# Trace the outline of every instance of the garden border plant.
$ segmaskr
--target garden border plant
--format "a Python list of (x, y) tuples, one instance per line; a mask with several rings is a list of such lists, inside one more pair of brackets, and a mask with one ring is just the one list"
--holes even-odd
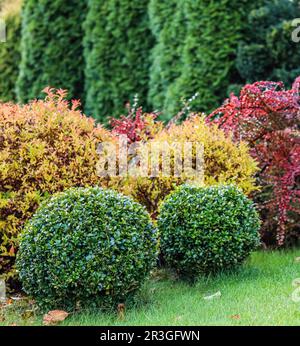
[(252, 201), (245, 196), (242, 191), (233, 185), (223, 185), (207, 187), (200, 187), (184, 185), (177, 189), (166, 198), (161, 207), (158, 222), (158, 226), (160, 233), (160, 241), (161, 251), (167, 265), (176, 270), (179, 274), (193, 279), (202, 274), (209, 274), (237, 267), (242, 263), (259, 244), (259, 234), (260, 220)]

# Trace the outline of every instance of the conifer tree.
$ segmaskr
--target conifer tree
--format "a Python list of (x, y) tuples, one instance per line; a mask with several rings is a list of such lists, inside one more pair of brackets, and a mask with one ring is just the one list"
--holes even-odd
[(0, 17), (4, 22), (6, 27), (6, 41), (0, 43), (0, 101), (5, 102), (16, 100), (15, 84), (18, 76), (20, 59), (20, 43), (21, 29), (20, 12), (22, 0), (3, 0), (0, 5), (1, 8)]
[(86, 63), (85, 74), (86, 81), (85, 86), (86, 96), (85, 111), (99, 120), (105, 121), (110, 116), (118, 116), (124, 113), (125, 106), (128, 102), (132, 102), (137, 93), (140, 104), (146, 105), (149, 80), (150, 53), (153, 45), (153, 37), (149, 29), (148, 8), (148, 0), (90, 0), (87, 18), (85, 25), (85, 59)]

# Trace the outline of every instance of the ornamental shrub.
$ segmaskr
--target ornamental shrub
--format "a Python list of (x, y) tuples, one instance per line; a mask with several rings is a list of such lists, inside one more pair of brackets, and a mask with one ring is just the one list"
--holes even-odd
[[(256, 189), (254, 175), (257, 170), (257, 163), (251, 157), (248, 151), (248, 146), (242, 142), (238, 144), (233, 142), (230, 137), (226, 136), (224, 132), (215, 126), (211, 127), (205, 124), (204, 118), (199, 115), (194, 115), (180, 125), (173, 124), (156, 134), (150, 143), (156, 143), (161, 149), (166, 148), (166, 143), (170, 145), (177, 143), (182, 146), (185, 142), (197, 143), (202, 144), (204, 148), (204, 183), (209, 186), (211, 185), (228, 183), (236, 183), (247, 195)], [(178, 176), (174, 176), (174, 160), (170, 160), (171, 176), (164, 176), (161, 171), (156, 177), (129, 176), (120, 186), (123, 192), (132, 196), (141, 204), (146, 206), (152, 217), (156, 218), (159, 205), (164, 198), (177, 186), (191, 179), (196, 183), (202, 184), (200, 177), (181, 174)], [(141, 156), (148, 154), (149, 144), (146, 144), (137, 154)], [(154, 162), (155, 153), (150, 148), (149, 155), (149, 159)], [(195, 151), (193, 151), (193, 161), (195, 158)]]
[(300, 119), (299, 105), (300, 101), (299, 92), (300, 76), (295, 81), (291, 89), (285, 89), (282, 82), (258, 82), (246, 85), (237, 97), (233, 95), (220, 107), (210, 114), (208, 122), (212, 121), (227, 132), (232, 132), (234, 141), (245, 140), (251, 148), (251, 155), (259, 162), (258, 183), (261, 187), (260, 193), (254, 195), (263, 219), (262, 237), (266, 245), (284, 245), (290, 236), (297, 239), (300, 233), (299, 225), (300, 219), (300, 188), (299, 184), (300, 174), (300, 133), (299, 129)]
[(83, 45), (82, 46), (83, 34), (82, 24), (86, 15), (87, 1), (77, 0), (24, 0), (22, 11), (22, 23), (21, 56), (20, 71), (17, 83), (17, 91), (18, 101), (24, 103), (30, 100), (43, 97), (42, 91), (45, 87), (50, 86), (56, 88), (62, 88), (68, 90), (70, 97), (74, 99), (82, 99), (83, 93), (84, 80), (83, 76), (84, 72)]
[(5, 21), (6, 27), (6, 42), (0, 43), (0, 101), (4, 102), (16, 100), (15, 86), (19, 72), (20, 54), (20, 47), (21, 27), (20, 12), (22, 1), (20, 0), (6, 0), (0, 5), (1, 7), (0, 18)]
[(112, 129), (112, 133), (117, 136), (121, 136), (122, 135), (127, 137), (128, 144), (135, 143), (141, 141), (146, 141), (155, 137), (163, 128), (163, 123), (157, 120), (158, 113), (144, 113), (142, 107), (137, 108), (128, 106), (128, 115), (126, 116), (122, 115), (119, 119), (117, 118), (112, 118), (110, 122)]
[(98, 187), (73, 189), (57, 194), (41, 206), (27, 225), (21, 237), (20, 248), (17, 259), (17, 267), (25, 292), (34, 298), (41, 307), (48, 308), (66, 307), (71, 309), (77, 306), (98, 307), (104, 307), (108, 304), (117, 303), (122, 303), (138, 290), (155, 262), (157, 241), (156, 236), (156, 230), (152, 224), (149, 216), (143, 207), (129, 198), (111, 190), (104, 190)]
[(150, 51), (153, 45), (153, 37), (149, 29), (148, 8), (148, 0), (89, 0), (88, 5), (88, 12), (84, 27), (85, 31), (84, 43), (86, 64), (85, 73), (85, 85), (86, 97), (85, 110), (87, 114), (91, 115), (104, 122), (108, 116), (116, 116), (124, 112), (125, 105), (133, 100), (134, 96), (138, 95), (143, 104), (146, 104), (149, 77)]
[(193, 278), (202, 273), (208, 274), (234, 268), (241, 264), (259, 244), (259, 232), (260, 220), (252, 202), (242, 192), (234, 186), (215, 186), (202, 188), (184, 185), (168, 196), (162, 205), (158, 220), (158, 226), (160, 233), (160, 245), (167, 265), (175, 269), (182, 275), (190, 276)]
[(61, 91), (47, 90), (48, 95), (44, 101), (40, 100), (23, 106), (8, 104), (0, 104), (0, 275), (10, 282), (15, 278), (14, 263), (15, 257), (18, 247), (18, 236), (24, 224), (32, 215), (42, 200), (50, 194), (61, 191), (74, 186), (88, 186), (106, 183), (99, 179), (96, 173), (96, 164), (98, 160), (97, 145), (103, 141), (111, 140), (109, 133), (99, 126), (95, 127), (94, 120), (83, 115), (76, 109), (78, 105), (75, 101), (70, 108), (69, 103), (64, 100), (65, 94)]

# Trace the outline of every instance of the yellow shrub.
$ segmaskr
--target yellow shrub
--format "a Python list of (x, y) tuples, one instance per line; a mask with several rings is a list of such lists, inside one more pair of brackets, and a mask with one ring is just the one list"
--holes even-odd
[(99, 142), (112, 140), (109, 132), (100, 127), (95, 126), (94, 120), (83, 115), (76, 108), (76, 102), (70, 107), (68, 102), (64, 100), (64, 91), (53, 92), (49, 88), (47, 98), (43, 101), (35, 101), (28, 105), (21, 106), (12, 104), (0, 104), (0, 275), (8, 279), (14, 276), (14, 260), (18, 245), (18, 235), (24, 224), (37, 208), (42, 199), (55, 192), (62, 191), (67, 188), (75, 186), (106, 185), (105, 180), (100, 180), (96, 173), (96, 164), (98, 159), (97, 148)]
[[(249, 154), (249, 149), (245, 143), (241, 142), (238, 144), (233, 142), (224, 132), (213, 125), (211, 126), (206, 125), (203, 117), (198, 115), (190, 118), (180, 125), (173, 125), (169, 128), (164, 130), (156, 136), (153, 141), (161, 143), (167, 142), (169, 144), (176, 142), (190, 142), (199, 143), (204, 146), (204, 185), (215, 185), (225, 183), (233, 183), (238, 186), (247, 194), (256, 189), (254, 175), (257, 170), (257, 163), (253, 160)], [(146, 178), (141, 177), (137, 178), (129, 177), (124, 183), (123, 192), (133, 196), (136, 200), (145, 206), (155, 219), (159, 205), (164, 198), (173, 190), (175, 186), (191, 179), (182, 175), (181, 177), (164, 177), (161, 173), (158, 177)], [(196, 184), (201, 184), (196, 176), (193, 181)]]

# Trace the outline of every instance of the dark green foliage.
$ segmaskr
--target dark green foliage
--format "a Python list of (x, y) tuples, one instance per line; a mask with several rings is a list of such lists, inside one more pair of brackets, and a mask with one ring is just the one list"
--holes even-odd
[(86, 95), (85, 112), (103, 121), (109, 116), (118, 116), (124, 113), (126, 103), (133, 100), (134, 96), (138, 93), (140, 104), (146, 105), (148, 88), (150, 57), (150, 51), (153, 45), (153, 37), (149, 29), (148, 10), (148, 0), (90, 0), (88, 13), (85, 25), (85, 51), (86, 67), (85, 71), (86, 83), (85, 87)]
[[(154, 109), (165, 110), (166, 106), (165, 102), (170, 84), (180, 76), (181, 68), (181, 60), (183, 44), (186, 34), (186, 30), (183, 1), (170, 0), (166, 2), (159, 0), (151, 0), (149, 6), (151, 29), (156, 38), (156, 44), (152, 52), (152, 63), (150, 71), (150, 84), (148, 98)], [(175, 115), (163, 111), (163, 119), (169, 119)]]
[(19, 101), (23, 102), (43, 96), (42, 91), (46, 86), (57, 88), (67, 89), (71, 98), (82, 98), (83, 86), (83, 78), (84, 64), (82, 43), (83, 35), (82, 24), (86, 14), (86, 1), (78, 0), (25, 0), (23, 8), (22, 21), (21, 58), (20, 72), (17, 84), (17, 93)]
[(6, 28), (6, 42), (0, 43), (0, 101), (6, 102), (9, 101), (15, 101), (16, 99), (15, 86), (19, 71), (20, 53), (19, 47), (20, 45), (21, 30), (20, 15), (18, 5), (10, 10), (12, 12), (5, 12), (4, 16), (0, 18), (5, 20)]
[(195, 277), (201, 273), (207, 274), (233, 268), (242, 263), (259, 244), (259, 232), (260, 220), (252, 202), (239, 190), (233, 186), (218, 186), (202, 188), (184, 185), (180, 187), (165, 200), (161, 208), (158, 223), (161, 239), (161, 250), (167, 264), (177, 270), (180, 274)]
[(75, 188), (53, 196), (48, 202), (43, 204), (26, 226), (21, 239), (20, 249), (17, 258), (17, 267), (25, 292), (34, 297), (39, 305), (44, 308), (56, 308), (61, 307), (70, 309), (75, 307), (76, 303), (82, 306), (95, 307), (105, 307), (111, 304), (121, 303), (138, 290), (151, 269), (156, 256), (156, 232), (144, 207), (128, 198), (113, 191), (94, 188)]
[(215, 0), (211, 1), (199, 0), (187, 0), (185, 3), (185, 8), (187, 24), (187, 35), (183, 50), (183, 64), (180, 78), (177, 79), (171, 89), (172, 91), (167, 101), (169, 112), (174, 113), (177, 109), (177, 100), (181, 97), (188, 99), (198, 92), (198, 96), (191, 106), (193, 110), (208, 112), (218, 106), (227, 95), (227, 87), (233, 82), (239, 82), (236, 78), (237, 73), (234, 62), (238, 45), (242, 37), (244, 31), (246, 19), (249, 9), (255, 5), (258, 1), (238, 0), (240, 1), (224, 0)]
[(300, 17), (300, 9), (298, 1), (282, 0), (266, 0), (264, 5), (258, 9), (251, 11), (248, 17), (248, 30), (246, 35), (238, 50), (236, 65), (244, 83), (251, 83), (260, 80), (267, 80), (282, 81), (289, 86), (300, 73), (299, 63), (300, 57), (299, 43), (292, 40), (292, 32), (297, 28), (292, 25), (292, 19)]

